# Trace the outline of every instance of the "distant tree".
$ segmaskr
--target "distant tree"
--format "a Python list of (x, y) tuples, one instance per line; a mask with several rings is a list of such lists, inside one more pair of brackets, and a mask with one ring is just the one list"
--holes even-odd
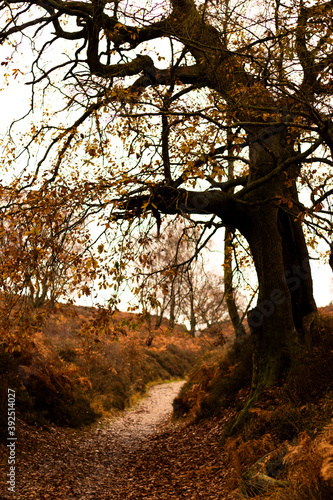
[(90, 235), (86, 225), (85, 217), (83, 221), (73, 208), (65, 208), (58, 196), (52, 197), (49, 191), (47, 200), (41, 198), (32, 191), (13, 195), (10, 200), (3, 199), (0, 224), (0, 290), (5, 301), (15, 303), (23, 299), (28, 306), (39, 308), (47, 302), (52, 306), (61, 298), (66, 299), (74, 293), (90, 293), (89, 289), (92, 263), (92, 257), (87, 250), (91, 244)]
[(238, 308), (236, 304), (236, 295), (235, 290), (233, 284), (233, 274), (232, 261), (233, 263), (232, 255), (233, 251), (232, 238), (232, 233), (230, 229), (226, 228), (224, 240), (224, 276), (223, 274), (224, 282), (224, 292), (225, 300), (228, 310), (229, 316), (231, 320), (235, 333), (237, 337), (243, 337), (246, 333), (245, 328), (243, 324), (243, 318), (240, 314)]
[(208, 328), (222, 322), (223, 320), (228, 318), (228, 312), (225, 300), (225, 295), (223, 291), (223, 276), (219, 275), (215, 272), (207, 270), (207, 271), (202, 272), (201, 279), (198, 280), (196, 286), (194, 286), (195, 291), (194, 298), (194, 309), (196, 312), (197, 322), (201, 328), (204, 327)]
[[(224, 272), (224, 293), (229, 315), (237, 338), (245, 335), (245, 329), (236, 304), (236, 300), (233, 282), (233, 250), (234, 248), (232, 244), (233, 234), (233, 228), (227, 227), (225, 228), (224, 241), (224, 262), (223, 266)], [(228, 152), (227, 167), (227, 176), (228, 182), (233, 183), (235, 176), (235, 161), (233, 155), (233, 149), (232, 145), (233, 139), (231, 129), (227, 129), (227, 148)], [(228, 190), (230, 194), (234, 193), (235, 186), (231, 185)]]
[(156, 311), (158, 318), (155, 326), (160, 326), (164, 314), (169, 316), (169, 329), (174, 328), (175, 321), (188, 322), (191, 334), (194, 335), (197, 327), (209, 326), (220, 321), (226, 314), (226, 306), (224, 301), (223, 284), (223, 278), (215, 271), (209, 270), (208, 257), (202, 254), (208, 251), (206, 244), (204, 252), (199, 252), (201, 231), (194, 226), (185, 228), (178, 220), (171, 222), (159, 237), (148, 243), (147, 252), (143, 252), (140, 257), (140, 263), (144, 268), (138, 271), (141, 276), (140, 297), (144, 310)]

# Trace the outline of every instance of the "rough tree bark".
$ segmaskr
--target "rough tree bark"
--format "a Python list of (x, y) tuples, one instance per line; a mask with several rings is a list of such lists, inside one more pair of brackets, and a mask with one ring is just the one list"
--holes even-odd
[[(313, 297), (312, 280), (308, 254), (304, 236), (295, 208), (296, 194), (292, 191), (290, 213), (282, 209), (280, 205), (274, 202), (274, 197), (279, 196), (281, 200), (290, 191), (284, 178), (279, 175), (259, 188), (261, 200), (273, 200), (268, 204), (260, 204), (250, 191), (247, 200), (252, 204), (248, 212), (248, 224), (242, 231), (250, 246), (256, 269), (259, 285), (259, 294), (256, 308), (249, 313), (249, 323), (255, 341), (252, 391), (255, 393), (269, 387), (282, 377), (297, 358), (299, 352), (303, 347), (306, 334), (307, 319), (316, 313), (316, 305)], [(293, 157), (285, 132), (275, 136), (269, 145), (269, 152), (260, 144), (255, 144), (252, 148), (252, 156), (254, 177), (267, 174), (272, 170), (273, 159), (282, 162)], [(291, 163), (291, 168), (286, 171), (286, 177), (295, 178), (297, 166)]]

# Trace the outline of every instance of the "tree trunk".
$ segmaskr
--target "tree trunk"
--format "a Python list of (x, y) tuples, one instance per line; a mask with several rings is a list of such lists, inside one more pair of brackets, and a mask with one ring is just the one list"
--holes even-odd
[(161, 326), (166, 309), (167, 309), (168, 303), (167, 297), (164, 294), (163, 296), (163, 302), (161, 306), (160, 305), (160, 310), (157, 314), (157, 316), (155, 324), (155, 328), (159, 328)]
[[(257, 392), (274, 384), (283, 376), (297, 358), (302, 346), (302, 335), (307, 317), (316, 311), (316, 306), (313, 298), (312, 281), (306, 245), (300, 221), (296, 220), (297, 214), (296, 205), (283, 205), (283, 199), (297, 201), (295, 182), (300, 166), (296, 164), (289, 164), (287, 171), (272, 178), (257, 189), (255, 194), (251, 193), (245, 197), (249, 205), (246, 219), (240, 230), (249, 243), (256, 269), (259, 285), (258, 305), (249, 313), (248, 318), (254, 341), (253, 381), (252, 388), (253, 392)], [(293, 144), (287, 139), (286, 130), (282, 132), (268, 137), (267, 144), (254, 139), (250, 146), (251, 176), (253, 181), (259, 180), (267, 175), (280, 163), (294, 156)], [(283, 208), (287, 208), (288, 214)]]
[(242, 337), (246, 335), (246, 332), (244, 326), (241, 321), (236, 303), (233, 285), (232, 260), (232, 232), (227, 226), (225, 230), (224, 247), (224, 293), (229, 315), (236, 335), (236, 337)]
[[(251, 395), (237, 419), (227, 427), (223, 439), (237, 432), (247, 414), (250, 407), (260, 396), (263, 390), (268, 389), (278, 382), (288, 371), (297, 360), (301, 351), (304, 347), (301, 337), (296, 329), (294, 320), (292, 294), (285, 267), (285, 231), (281, 234), (280, 227), (280, 208), (268, 203), (249, 209), (246, 223), (243, 227), (243, 234), (249, 243), (256, 269), (259, 285), (259, 293), (257, 306), (248, 313), (248, 321), (253, 341), (253, 367), (251, 391)], [(306, 278), (311, 282), (311, 274), (309, 273)], [(301, 238), (299, 234), (299, 246), (301, 247)]]
[(291, 365), (299, 346), (298, 337), (294, 323), (290, 291), (284, 275), (283, 247), (282, 240), (277, 223), (278, 209), (269, 205), (256, 210), (252, 217), (252, 224), (247, 236), (253, 256), (259, 283), (259, 293), (257, 306), (250, 312), (248, 318), (254, 342), (254, 357), (252, 390), (256, 392), (269, 387), (276, 383)]
[(161, 312), (157, 317), (155, 324), (155, 328), (159, 328), (161, 326), (163, 318), (163, 311), (161, 311)]
[(254, 342), (254, 357), (252, 391), (256, 392), (269, 387), (278, 381), (290, 367), (296, 359), (303, 346), (303, 335), (310, 332), (305, 330), (306, 319), (317, 311), (312, 291), (312, 281), (307, 251), (304, 236), (299, 222), (295, 222), (292, 217), (273, 205), (265, 205), (252, 211), (251, 221), (246, 232), (246, 236), (251, 248), (259, 283), (259, 294), (257, 306), (248, 314), (249, 324)]
[(194, 302), (194, 292), (193, 287), (191, 287), (190, 292), (190, 333), (193, 337), (195, 336), (196, 324), (196, 320)]
[(175, 304), (176, 306), (175, 299), (174, 286), (172, 285), (171, 293), (170, 306), (169, 325), (169, 329), (172, 331), (174, 329), (175, 323)]
[(299, 334), (304, 337), (306, 341), (310, 341), (309, 334), (309, 327), (317, 309), (313, 296), (313, 287), (308, 252), (300, 221), (282, 210), (280, 210), (278, 216), (278, 224), (280, 233), (282, 237), (284, 266), (286, 279), (291, 295), (293, 317), (295, 326)]

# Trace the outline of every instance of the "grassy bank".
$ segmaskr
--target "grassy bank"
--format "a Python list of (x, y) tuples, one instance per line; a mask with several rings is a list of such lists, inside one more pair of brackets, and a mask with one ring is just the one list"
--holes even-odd
[[(247, 416), (237, 434), (226, 439), (221, 434), (221, 441), (227, 454), (231, 472), (228, 479), (230, 488), (235, 490), (235, 498), (256, 498), (264, 500), (328, 500), (333, 498), (333, 428), (332, 423), (333, 401), (333, 306), (322, 310), (312, 327), (312, 345), (281, 383), (266, 391), (258, 402), (249, 409)], [(175, 417), (189, 420), (195, 424), (203, 420), (235, 418), (250, 394), (252, 343), (248, 339), (229, 348), (222, 346), (206, 354), (194, 368), (174, 405)]]
[(52, 312), (43, 314), (41, 322), (29, 330), (29, 334), (21, 335), (15, 345), (15, 349), (9, 349), (5, 341), (0, 344), (0, 360), (1, 394), (0, 400), (2, 420), (1, 433), (3, 439), (7, 433), (5, 420), (8, 388), (16, 390), (16, 407), (19, 417), (29, 423), (45, 425), (51, 422), (60, 426), (78, 427), (92, 423), (100, 416), (112, 415), (134, 403), (145, 391), (147, 386), (154, 382), (184, 377), (204, 350), (205, 342), (190, 337), (184, 328), (177, 326), (173, 332), (169, 332), (165, 324), (157, 330), (152, 329), (138, 316), (120, 312), (112, 316), (106, 314), (104, 310), (80, 307), (63, 306)]

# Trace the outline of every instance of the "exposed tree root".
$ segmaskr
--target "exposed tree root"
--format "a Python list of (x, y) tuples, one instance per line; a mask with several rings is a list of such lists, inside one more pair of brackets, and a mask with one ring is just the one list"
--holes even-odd
[(251, 395), (250, 395), (245, 404), (243, 408), (235, 419), (233, 420), (227, 425), (220, 441), (220, 445), (224, 445), (227, 438), (232, 436), (239, 432), (242, 428), (247, 418), (249, 413), (249, 409), (256, 403), (259, 398), (260, 392), (256, 391)]

